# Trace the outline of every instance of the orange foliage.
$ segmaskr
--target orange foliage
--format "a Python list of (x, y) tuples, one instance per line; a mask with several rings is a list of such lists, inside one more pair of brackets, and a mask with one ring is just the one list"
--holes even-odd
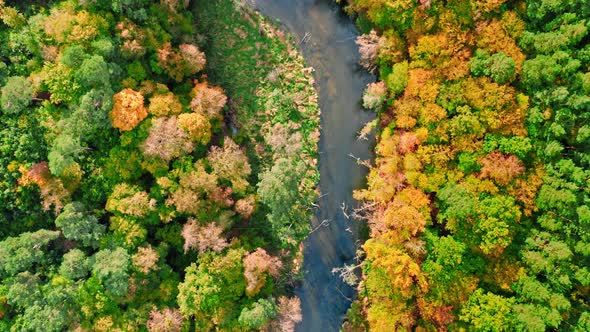
[(126, 88), (113, 96), (113, 108), (111, 112), (111, 118), (113, 127), (117, 128), (122, 131), (127, 131), (131, 130), (147, 117), (147, 111), (144, 105), (144, 97), (140, 93), (128, 88)]
[(204, 69), (206, 62), (205, 55), (196, 46), (189, 44), (183, 44), (179, 46), (179, 51), (173, 51), (171, 43), (167, 42), (158, 49), (157, 54), (160, 66), (177, 82), (181, 82), (184, 77), (196, 74), (198, 72)]
[(282, 267), (282, 262), (278, 258), (270, 256), (263, 248), (259, 248), (255, 251), (245, 255), (243, 259), (244, 269), (244, 276), (247, 282), (246, 293), (249, 297), (257, 294), (264, 285), (266, 281), (266, 277), (265, 272), (275, 277), (278, 276)]
[(386, 244), (383, 240), (375, 239), (369, 239), (363, 246), (367, 255), (367, 259), (371, 262), (371, 267), (379, 269), (383, 269), (390, 279), (392, 283), (390, 286), (397, 290), (403, 296), (410, 297), (412, 293), (412, 286), (416, 284), (423, 288), (427, 286), (423, 276), (419, 263), (417, 262), (403, 250), (395, 246)]
[(492, 152), (479, 161), (482, 166), (480, 177), (493, 179), (497, 183), (504, 186), (511, 182), (513, 178), (523, 173), (524, 169), (523, 163), (514, 155), (507, 156), (497, 152)]
[(226, 239), (222, 235), (223, 229), (212, 222), (204, 226), (200, 226), (196, 220), (191, 218), (184, 226), (182, 230), (181, 235), (185, 241), (184, 246), (184, 251), (186, 252), (193, 248), (197, 248), (200, 253), (203, 253), (210, 249), (216, 252), (221, 252), (228, 245)]
[(446, 327), (453, 322), (455, 318), (453, 314), (453, 306), (429, 302), (420, 296), (417, 300), (417, 304), (420, 311), (421, 317), (426, 320), (433, 323), (438, 327), (437, 331), (447, 331)]
[(508, 189), (508, 193), (522, 203), (523, 203), (523, 210), (525, 215), (529, 216), (538, 209), (535, 202), (535, 199), (539, 189), (543, 183), (544, 171), (541, 166), (534, 167), (534, 173), (529, 174), (526, 178), (522, 178), (516, 179), (512, 185)]
[(146, 247), (142, 247), (138, 248), (138, 252), (132, 256), (133, 266), (137, 268), (138, 271), (145, 274), (149, 273), (151, 271), (155, 271), (159, 269), (157, 264), (159, 259), (159, 254), (149, 245)]
[(251, 195), (237, 201), (235, 205), (235, 210), (239, 215), (245, 219), (249, 219), (252, 215), (254, 212), (256, 208), (256, 199), (254, 195)]
[(195, 82), (195, 86), (191, 93), (192, 98), (190, 105), (191, 110), (198, 113), (205, 114), (212, 118), (221, 116), (221, 111), (227, 102), (227, 98), (220, 87), (210, 87), (206, 81), (201, 83)]

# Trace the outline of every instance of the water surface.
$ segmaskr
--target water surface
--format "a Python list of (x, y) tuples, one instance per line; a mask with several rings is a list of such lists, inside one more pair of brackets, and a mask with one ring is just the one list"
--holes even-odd
[[(320, 184), (321, 196), (312, 226), (314, 230), (305, 241), (303, 268), (306, 272), (302, 284), (296, 291), (302, 302), (303, 321), (297, 326), (297, 331), (338, 331), (355, 292), (330, 271), (335, 267), (340, 267), (347, 263), (353, 263), (358, 236), (354, 221), (346, 218), (351, 208), (355, 206), (351, 191), (364, 185), (367, 169), (357, 164), (356, 158), (363, 160), (372, 159), (370, 141), (356, 140), (356, 134), (364, 125), (375, 117), (374, 113), (361, 110), (360, 102), (363, 90), (374, 78), (358, 66), (358, 48), (354, 41), (359, 32), (349, 18), (330, 0), (252, 0), (255, 7), (268, 17), (280, 21), (283, 28), (294, 36), (299, 43), (308, 65), (314, 67), (322, 116), (321, 121), (322, 129), (320, 143)], [(342, 207), (348, 207), (348, 211), (344, 212)]]

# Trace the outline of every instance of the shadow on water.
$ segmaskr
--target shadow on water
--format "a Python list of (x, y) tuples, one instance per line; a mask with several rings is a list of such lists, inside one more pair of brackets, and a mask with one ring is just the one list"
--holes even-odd
[(347, 263), (353, 263), (359, 232), (353, 220), (349, 220), (341, 207), (348, 206), (347, 214), (356, 204), (352, 197), (352, 191), (365, 185), (366, 168), (357, 164), (356, 158), (363, 160), (372, 159), (370, 141), (356, 140), (356, 133), (368, 122), (374, 119), (375, 114), (362, 110), (360, 105), (363, 89), (375, 78), (358, 67), (358, 48), (354, 40), (359, 33), (353, 23), (332, 0), (251, 0), (256, 8), (265, 15), (282, 23), (283, 27), (299, 41), (308, 65), (314, 67), (322, 116), (322, 132), (320, 142), (320, 182), (321, 196), (318, 209), (312, 222), (312, 228), (316, 228), (322, 221), (327, 220), (329, 224), (320, 227), (309, 235), (305, 242), (303, 269), (306, 273), (302, 284), (296, 291), (302, 302), (303, 321), (297, 327), (297, 331), (339, 331), (345, 314), (356, 292), (331, 272), (333, 267), (340, 267)]

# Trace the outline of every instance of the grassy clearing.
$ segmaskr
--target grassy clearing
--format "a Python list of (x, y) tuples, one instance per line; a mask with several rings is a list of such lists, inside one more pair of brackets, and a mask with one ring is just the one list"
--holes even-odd
[(296, 174), (288, 175), (282, 174), (281, 182), (289, 183), (288, 177), (297, 178), (299, 185), (291, 189), (296, 198), (294, 202), (284, 202), (290, 211), (277, 213), (282, 207), (273, 208), (272, 204), (268, 204), (268, 218), (273, 226), (272, 233), (287, 234), (292, 239), (287, 241), (295, 245), (307, 235), (313, 210), (312, 204), (317, 198), (316, 188), (319, 178), (317, 163), (320, 119), (320, 112), (311, 68), (306, 68), (304, 60), (292, 43), (291, 37), (278, 30), (270, 21), (250, 9), (242, 7), (234, 0), (205, 1), (201, 0), (194, 5), (198, 33), (203, 36), (201, 47), (207, 54), (208, 61), (207, 72), (209, 81), (224, 88), (229, 98), (226, 118), (239, 131), (233, 137), (239, 143), (247, 146), (254, 172), (252, 183), (269, 174), (279, 161), (287, 159), (297, 170)]

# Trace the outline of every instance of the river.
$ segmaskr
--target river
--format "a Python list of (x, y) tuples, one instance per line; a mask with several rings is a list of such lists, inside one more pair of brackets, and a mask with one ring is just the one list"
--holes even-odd
[(353, 263), (358, 239), (357, 224), (346, 216), (356, 204), (352, 196), (352, 190), (364, 186), (367, 169), (357, 164), (356, 158), (363, 160), (372, 159), (371, 141), (357, 139), (356, 134), (365, 124), (375, 118), (375, 113), (362, 110), (360, 101), (366, 85), (375, 78), (358, 66), (358, 48), (354, 41), (359, 32), (352, 22), (332, 0), (252, 0), (256, 9), (270, 18), (281, 22), (281, 27), (294, 36), (298, 42), (308, 65), (314, 67), (321, 111), (320, 168), (320, 183), (321, 197), (312, 225), (315, 230), (309, 235), (304, 244), (304, 279), (296, 293), (301, 298), (303, 320), (297, 327), (297, 331), (324, 332), (339, 331), (346, 313), (356, 292), (331, 272), (333, 268)]

